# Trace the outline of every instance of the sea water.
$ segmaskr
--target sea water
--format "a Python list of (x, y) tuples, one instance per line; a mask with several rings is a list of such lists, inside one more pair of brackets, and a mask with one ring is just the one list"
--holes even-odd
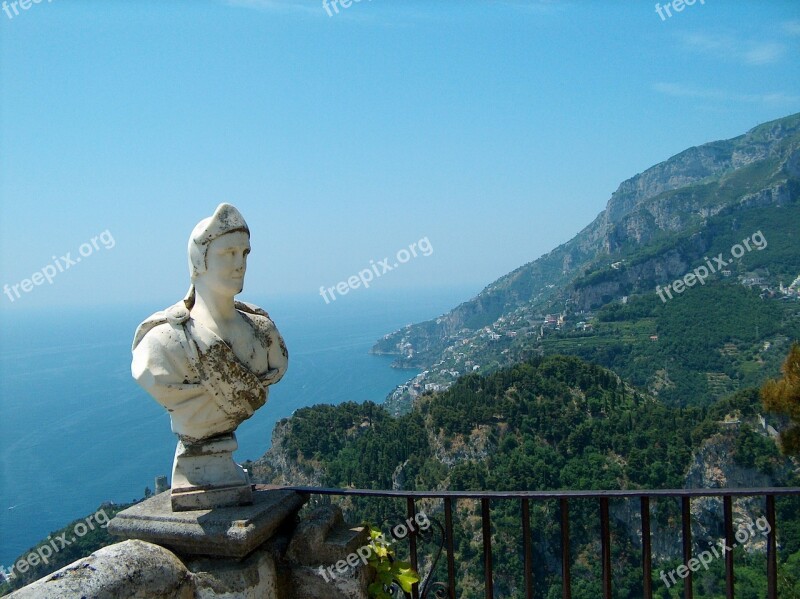
[[(143, 497), (145, 487), (153, 488), (156, 475), (169, 475), (176, 443), (166, 411), (135, 383), (130, 374), (130, 344), (137, 324), (164, 305), (17, 311), (0, 313), (0, 565), (10, 566), (21, 553), (71, 521), (92, 513), (104, 502), (120, 503)], [(417, 372), (390, 368), (391, 358), (371, 355), (368, 350), (378, 338), (410, 323), (434, 318), (470, 297), (476, 289), (457, 289), (391, 292), (374, 289), (326, 303), (319, 297), (244, 298), (268, 310), (286, 340), (291, 362), (283, 381), (271, 388), (268, 403), (238, 429), (237, 461), (259, 458), (268, 449), (274, 424), (299, 408), (321, 403), (336, 404), (346, 401), (383, 401), (395, 386), (414, 376)]]

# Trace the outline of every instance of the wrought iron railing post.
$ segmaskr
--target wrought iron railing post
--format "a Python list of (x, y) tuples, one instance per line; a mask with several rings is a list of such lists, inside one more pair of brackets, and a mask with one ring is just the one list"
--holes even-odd
[(640, 499), (640, 510), (642, 525), (642, 557), (643, 587), (644, 599), (652, 599), (652, 562), (651, 539), (650, 516), (650, 501), (648, 496), (642, 496)]
[(570, 551), (570, 543), (569, 506), (567, 497), (563, 497), (559, 499), (560, 506), (561, 524), (560, 528), (561, 536), (562, 564), (562, 599), (571, 599)]
[(607, 497), (600, 497), (601, 542), (602, 584), (603, 599), (612, 599), (611, 557), (610, 534), (609, 501)]
[(485, 595), (486, 599), (493, 599), (493, 569), (492, 558), (491, 535), (490, 499), (484, 496), (481, 500), (482, 526), (484, 561), (485, 591)]
[(766, 497), (766, 516), (768, 525), (770, 528), (767, 541), (767, 567), (768, 589), (768, 599), (777, 599), (777, 548), (776, 535), (777, 533), (775, 511), (775, 495), (768, 494)]
[(521, 501), (522, 528), (523, 540), (524, 566), (525, 594), (526, 599), (533, 599), (533, 583), (532, 572), (533, 564), (531, 542), (530, 517), (529, 498), (525, 497)]
[(455, 557), (453, 528), (452, 515), (452, 499), (446, 496), (444, 499), (445, 525), (445, 531), (447, 550), (448, 580), (448, 595), (449, 599), (456, 599), (455, 570)]
[[(724, 525), (725, 543), (727, 547), (732, 547), (734, 543), (732, 508), (732, 497), (726, 494), (723, 498), (723, 511)], [(729, 551), (725, 555), (726, 587), (726, 599), (734, 599), (735, 595), (735, 585), (733, 552)]]
[[(410, 562), (415, 571), (419, 571), (417, 549), (417, 532), (415, 528), (409, 535), (409, 541), (410, 547), (409, 552), (410, 558)], [(408, 522), (410, 523), (415, 521), (416, 513), (415, 505), (413, 497), (407, 497), (407, 512)], [(419, 583), (415, 583), (412, 587), (412, 599), (419, 599)]]

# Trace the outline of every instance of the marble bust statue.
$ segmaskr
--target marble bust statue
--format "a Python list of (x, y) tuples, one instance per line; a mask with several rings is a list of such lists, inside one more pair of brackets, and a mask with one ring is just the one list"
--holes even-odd
[(220, 204), (212, 216), (201, 221), (191, 233), (188, 250), (191, 285), (185, 299), (145, 319), (137, 329), (133, 343), (132, 375), (170, 414), (173, 431), (179, 439), (173, 465), (171, 499), (173, 512), (248, 504), (253, 500), (248, 474), (232, 460), (232, 452), (238, 447), (234, 430), (267, 401), (268, 387), (282, 379), (288, 365), (288, 353), (282, 337), (267, 313), (258, 307), (233, 299), (242, 291), (250, 245), (249, 229), (241, 214), (231, 204)]

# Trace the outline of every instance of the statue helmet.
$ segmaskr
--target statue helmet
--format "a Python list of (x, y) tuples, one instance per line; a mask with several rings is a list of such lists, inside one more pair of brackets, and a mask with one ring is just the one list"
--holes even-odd
[(237, 232), (243, 232), (250, 236), (249, 229), (243, 217), (236, 207), (227, 203), (222, 203), (216, 209), (213, 215), (202, 220), (193, 228), (188, 244), (189, 267), (192, 280), (197, 275), (205, 272), (207, 265), (206, 257), (208, 246), (213, 240), (230, 233)]

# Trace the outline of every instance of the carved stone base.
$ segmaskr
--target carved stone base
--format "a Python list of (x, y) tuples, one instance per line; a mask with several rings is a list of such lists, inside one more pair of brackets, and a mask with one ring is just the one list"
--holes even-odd
[(173, 467), (171, 498), (172, 510), (176, 512), (248, 505), (253, 503), (252, 487), (247, 472), (233, 460), (232, 454), (239, 447), (235, 434), (231, 433), (196, 443), (178, 441)]
[(170, 499), (166, 493), (160, 494), (121, 512), (109, 522), (108, 529), (111, 534), (129, 539), (138, 539), (166, 547), (182, 556), (204, 555), (208, 556), (242, 558), (246, 556), (271, 537), (285, 524), (292, 525), (297, 513), (309, 497), (289, 490), (255, 490), (252, 505), (185, 512), (173, 512), (170, 503)]
[(253, 494), (251, 485), (231, 487), (218, 487), (210, 489), (190, 490), (177, 492), (173, 490), (171, 496), (171, 507), (174, 512), (205, 510), (224, 507), (231, 507), (251, 505), (253, 501)]

